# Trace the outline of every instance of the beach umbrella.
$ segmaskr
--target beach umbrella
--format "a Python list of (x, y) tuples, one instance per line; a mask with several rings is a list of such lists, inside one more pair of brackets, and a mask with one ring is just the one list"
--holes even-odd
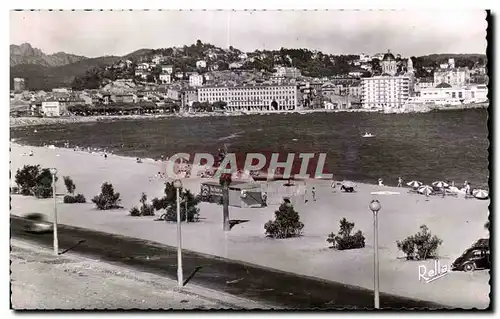
[(484, 199), (488, 198), (489, 195), (487, 191), (479, 189), (480, 190), (474, 190), (473, 192), (473, 196), (476, 198), (480, 199)]
[(406, 184), (409, 186), (415, 188), (419, 187), (423, 185), (423, 183), (419, 181), (412, 181)]
[(433, 188), (428, 185), (423, 185), (425, 186), (421, 186), (418, 190), (419, 193), (424, 194), (429, 193), (429, 194), (433, 192)]
[(441, 188), (445, 187), (443, 188), (449, 187), (449, 184), (445, 183), (447, 182), (440, 181), (436, 181), (432, 183), (432, 187), (433, 186), (437, 188)]

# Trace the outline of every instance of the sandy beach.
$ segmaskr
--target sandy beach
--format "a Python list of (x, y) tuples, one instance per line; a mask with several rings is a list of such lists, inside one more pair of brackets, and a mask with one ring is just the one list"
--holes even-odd
[[(433, 269), (434, 261), (406, 261), (396, 247), (396, 241), (417, 233), (421, 224), (426, 224), (432, 233), (444, 240), (439, 250), (440, 263), (449, 265), (479, 238), (487, 238), (489, 234), (484, 225), (488, 218), (489, 200), (466, 199), (462, 196), (452, 197), (431, 196), (427, 201), (425, 196), (408, 193), (408, 188), (399, 188), (362, 184), (358, 184), (356, 193), (333, 193), (329, 181), (309, 180), (308, 187), (316, 186), (317, 201), (297, 202), (296, 207), (305, 226), (303, 237), (281, 240), (265, 238), (264, 224), (275, 216), (276, 204), (263, 208), (230, 208), (230, 219), (248, 219), (248, 222), (237, 225), (228, 233), (222, 232), (222, 207), (216, 204), (200, 203), (200, 223), (183, 224), (183, 248), (278, 269), (372, 289), (373, 285), (373, 217), (368, 205), (372, 199), (378, 199), (382, 206), (379, 216), (380, 290), (384, 292), (435, 302), (462, 308), (485, 308), (490, 304), (489, 271), (478, 271), (471, 274), (463, 272), (453, 272), (429, 284), (418, 280), (418, 265), (425, 265)], [(149, 199), (163, 195), (164, 181), (152, 177), (159, 171), (164, 171), (164, 164), (151, 160), (136, 163), (135, 159), (111, 155), (106, 160), (102, 155), (83, 152), (76, 152), (71, 149), (53, 149), (25, 146), (11, 143), (11, 156), (12, 186), (16, 170), (26, 164), (39, 164), (43, 167), (57, 167), (59, 179), (57, 185), (58, 193), (66, 193), (62, 176), (70, 175), (76, 184), (76, 192), (85, 194), (88, 204), (62, 204), (62, 195), (58, 199), (58, 219), (59, 223), (145, 239), (176, 246), (176, 224), (154, 221), (154, 217), (130, 217), (128, 211), (138, 203), (142, 192), (146, 193)], [(344, 217), (355, 224), (354, 231), (361, 230), (366, 238), (366, 248), (357, 250), (341, 251), (330, 250), (326, 241), (328, 233), (338, 233), (339, 221)], [(49, 199), (42, 200), (31, 197), (12, 195), (11, 214), (21, 216), (33, 212), (42, 212), (52, 219), (53, 213), (53, 201)], [(124, 210), (96, 211), (90, 199), (99, 193), (101, 184), (106, 181), (112, 183), (116, 192), (120, 192)], [(183, 181), (184, 186), (199, 194), (201, 178), (191, 178)], [(370, 195), (376, 191), (400, 192), (396, 195)], [(22, 156), (30, 151), (34, 150), (34, 156)]]

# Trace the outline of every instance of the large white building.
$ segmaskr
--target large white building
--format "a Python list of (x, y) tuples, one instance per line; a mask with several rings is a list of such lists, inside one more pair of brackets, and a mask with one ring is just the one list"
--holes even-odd
[(198, 89), (198, 101), (212, 103), (218, 101), (223, 101), (227, 103), (226, 109), (230, 111), (267, 111), (296, 110), (298, 101), (296, 85), (260, 85), (258, 86), (215, 87), (204, 87)]
[(61, 112), (61, 106), (59, 101), (43, 101), (41, 105), (41, 110), (44, 116), (51, 117), (56, 117), (60, 116)]
[(364, 108), (400, 108), (413, 93), (413, 80), (411, 76), (376, 76), (369, 78), (363, 78), (361, 86), (361, 102)]
[(189, 86), (193, 87), (202, 86), (203, 84), (203, 76), (198, 74), (193, 74), (189, 76)]
[(441, 83), (446, 83), (452, 86), (464, 86), (470, 82), (470, 72), (468, 68), (451, 68), (447, 69), (436, 70), (434, 73), (434, 84), (437, 85)]
[(478, 86), (456, 87), (443, 87), (427, 88), (421, 89), (419, 96), (412, 99), (415, 102), (443, 105), (448, 104), (477, 103), (486, 102), (487, 100), (488, 89), (486, 85), (476, 85)]
[(276, 70), (275, 76), (278, 77), (292, 78), (296, 78), (301, 76), (301, 71), (298, 69), (294, 67), (284, 67), (280, 66), (275, 68)]

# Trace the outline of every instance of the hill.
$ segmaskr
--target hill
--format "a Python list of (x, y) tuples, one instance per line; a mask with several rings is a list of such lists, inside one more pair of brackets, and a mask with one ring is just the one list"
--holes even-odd
[(47, 55), (40, 50), (41, 49), (34, 48), (28, 43), (24, 43), (20, 45), (10, 45), (10, 63), (11, 67), (14, 66), (26, 64), (33, 64), (47, 67), (51, 67), (60, 66), (77, 62), (88, 58), (87, 57), (70, 54), (63, 52), (59, 52), (51, 55)]
[(86, 59), (73, 63), (61, 66), (54, 67), (50, 67), (34, 64), (20, 64), (10, 68), (11, 86), (13, 88), (13, 78), (18, 77), (26, 78), (28, 88), (31, 90), (50, 90), (56, 87), (64, 87), (71, 86), (75, 77), (85, 76), (86, 72), (95, 68), (100, 69), (117, 62), (122, 58), (113, 56), (108, 56), (104, 57)]

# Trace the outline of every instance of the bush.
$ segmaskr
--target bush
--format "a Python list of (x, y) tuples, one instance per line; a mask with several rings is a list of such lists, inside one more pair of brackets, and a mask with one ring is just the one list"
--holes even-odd
[(130, 215), (133, 216), (141, 216), (141, 213), (137, 207), (133, 207), (130, 211)]
[(145, 193), (142, 193), (140, 201), (141, 203), (141, 208), (133, 207), (130, 211), (130, 215), (133, 216), (154, 216), (154, 203), (153, 205), (145, 203), (147, 202), (147, 197)]
[[(33, 195), (39, 198), (47, 198), (53, 196), (52, 191), (52, 176), (49, 169), (41, 169), (39, 165), (25, 165), (22, 169), (18, 169), (15, 176), (15, 183), (19, 186), (21, 194), (26, 195)], [(55, 178), (56, 182), (58, 180), (57, 175)]]
[(75, 203), (86, 203), (86, 200), (83, 194), (77, 194), (76, 196), (70, 195), (65, 195), (62, 202), (70, 204)]
[(359, 229), (353, 236), (351, 233), (353, 229), (355, 224), (347, 221), (344, 217), (340, 222), (340, 229), (337, 236), (333, 232), (328, 235), (327, 242), (331, 244), (331, 248), (341, 250), (354, 249), (365, 248), (365, 238)]
[(267, 237), (278, 238), (288, 238), (293, 237), (300, 236), (304, 225), (300, 220), (299, 213), (295, 211), (294, 207), (291, 205), (286, 203), (282, 203), (277, 211), (275, 211), (275, 221), (268, 221), (264, 226), (266, 233)]
[(428, 229), (427, 225), (422, 225), (419, 232), (412, 236), (408, 237), (402, 241), (396, 241), (397, 246), (399, 250), (403, 251), (406, 255), (406, 260), (424, 260), (430, 258), (435, 258), (437, 251), (438, 247), (442, 244), (442, 240), (436, 236), (431, 234)]
[(101, 194), (95, 196), (92, 201), (96, 206), (97, 209), (102, 210), (107, 210), (111, 209), (122, 208), (123, 207), (117, 204), (121, 201), (120, 197), (120, 193), (115, 193), (112, 184), (106, 182), (101, 185)]
[[(165, 210), (165, 221), (177, 221), (177, 201), (176, 190), (172, 183), (166, 182), (164, 191), (165, 195), (163, 198), (154, 198), (152, 201), (152, 208), (155, 210)], [(195, 222), (199, 221), (199, 209), (197, 206), (201, 200), (200, 196), (195, 196), (188, 190), (184, 190), (180, 189), (180, 199), (181, 201), (180, 205), (181, 221)]]
[(76, 188), (76, 187), (72, 179), (68, 176), (65, 176), (63, 177), (65, 185), (69, 194), (73, 194)]
[(86, 203), (86, 199), (83, 194), (76, 194), (78, 195), (74, 196), (75, 202), (78, 203)]

